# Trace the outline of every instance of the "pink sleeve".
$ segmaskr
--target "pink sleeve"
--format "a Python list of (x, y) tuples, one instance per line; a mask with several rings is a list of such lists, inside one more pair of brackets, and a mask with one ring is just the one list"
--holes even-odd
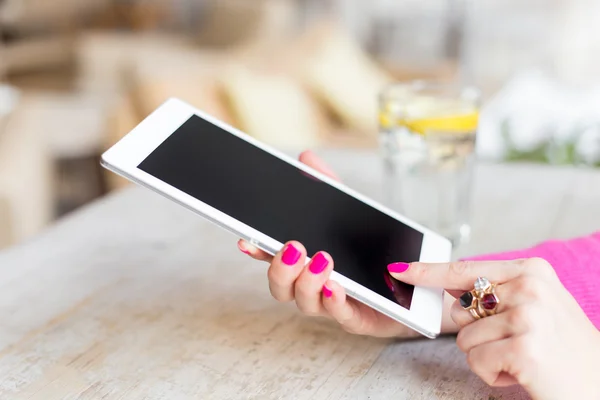
[(547, 241), (529, 249), (467, 258), (473, 260), (506, 260), (537, 257), (547, 260), (554, 268), (561, 282), (574, 297), (595, 326), (600, 330), (600, 232), (588, 236), (565, 241)]

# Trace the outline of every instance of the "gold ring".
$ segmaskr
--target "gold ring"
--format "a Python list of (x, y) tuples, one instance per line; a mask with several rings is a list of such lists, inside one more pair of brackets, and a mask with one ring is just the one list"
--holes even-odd
[(489, 280), (483, 277), (479, 277), (475, 282), (473, 291), (478, 303), (478, 313), (482, 318), (496, 314), (498, 305), (500, 301), (496, 293), (496, 284), (492, 284)]
[(475, 320), (496, 314), (498, 305), (500, 301), (495, 290), (497, 285), (492, 283), (486, 278), (482, 277), (478, 277), (474, 284), (474, 289), (461, 295), (459, 299), (460, 305), (472, 315)]
[(471, 290), (473, 291), (466, 292), (459, 297), (459, 302), (463, 309), (470, 312), (474, 319), (477, 320), (484, 317), (486, 315), (480, 312), (479, 298), (475, 290)]
[(478, 320), (482, 318), (479, 314), (479, 313), (477, 308), (471, 308), (469, 309), (470, 313), (475, 320)]

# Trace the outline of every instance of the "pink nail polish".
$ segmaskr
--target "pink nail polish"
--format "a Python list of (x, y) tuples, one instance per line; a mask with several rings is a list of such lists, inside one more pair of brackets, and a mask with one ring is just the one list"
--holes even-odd
[(241, 252), (247, 255), (251, 255), (251, 254), (248, 250), (243, 247), (241, 243), (238, 242), (238, 247)]
[(325, 285), (324, 285), (322, 290), (324, 297), (329, 298), (331, 298), (333, 293), (331, 289), (330, 289)]
[(314, 274), (319, 274), (325, 270), (329, 263), (328, 259), (321, 253), (319, 253), (313, 257), (310, 264), (309, 269), (310, 272)]
[(285, 249), (282, 255), (282, 262), (288, 266), (292, 266), (296, 264), (299, 260), (302, 254), (299, 250), (294, 247), (293, 244), (288, 244)]
[(409, 269), (410, 265), (410, 264), (402, 262), (398, 262), (398, 263), (389, 264), (388, 267), (388, 271), (392, 273), (401, 273), (405, 272)]

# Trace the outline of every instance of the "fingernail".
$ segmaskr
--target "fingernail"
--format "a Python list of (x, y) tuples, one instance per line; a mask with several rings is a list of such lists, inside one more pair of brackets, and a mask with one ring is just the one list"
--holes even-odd
[(247, 255), (251, 255), (250, 251), (245, 248), (242, 243), (243, 242), (238, 242), (238, 247), (241, 252)]
[(328, 259), (321, 253), (318, 253), (311, 261), (311, 263), (309, 267), (309, 271), (314, 274), (319, 274), (325, 270), (329, 263)]
[(333, 293), (331, 289), (330, 289), (325, 285), (324, 285), (322, 290), (324, 297), (329, 298), (331, 298)]
[(392, 273), (401, 273), (405, 272), (409, 269), (410, 265), (410, 264), (402, 262), (397, 262), (399, 263), (393, 263), (388, 265), (388, 271)]
[(285, 249), (282, 255), (282, 259), (283, 263), (289, 266), (292, 266), (296, 264), (299, 260), (301, 256), (301, 251), (292, 245), (294, 244), (288, 244)]

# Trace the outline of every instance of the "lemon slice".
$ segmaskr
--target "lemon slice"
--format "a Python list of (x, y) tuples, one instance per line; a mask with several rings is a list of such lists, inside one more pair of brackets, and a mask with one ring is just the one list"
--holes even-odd
[(403, 126), (412, 131), (419, 134), (424, 135), (428, 132), (443, 133), (471, 133), (477, 130), (479, 115), (476, 111), (471, 113), (462, 115), (453, 115), (427, 118), (411, 119), (404, 119), (397, 121), (398, 126)]
[(479, 111), (477, 107), (460, 99), (437, 98), (426, 95), (411, 96), (406, 95), (396, 101), (389, 101), (383, 106), (379, 115), (380, 126), (384, 129), (389, 129), (395, 127), (404, 127), (419, 135), (449, 133), (453, 134), (472, 133), (478, 128)]

